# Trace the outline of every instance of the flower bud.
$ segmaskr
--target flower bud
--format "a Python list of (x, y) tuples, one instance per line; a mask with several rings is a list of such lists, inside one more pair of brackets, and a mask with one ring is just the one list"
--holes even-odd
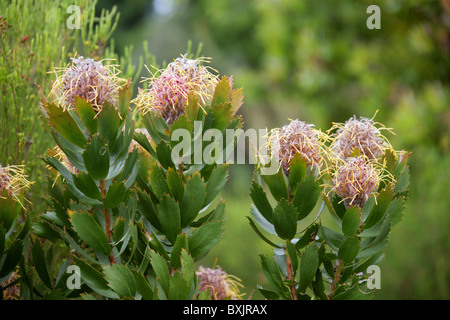
[(240, 279), (226, 273), (219, 266), (215, 269), (207, 268), (200, 266), (198, 271), (196, 273), (200, 280), (199, 287), (199, 291), (209, 290), (212, 300), (237, 300), (241, 299), (241, 295), (238, 287), (242, 287), (242, 284), (239, 283)]

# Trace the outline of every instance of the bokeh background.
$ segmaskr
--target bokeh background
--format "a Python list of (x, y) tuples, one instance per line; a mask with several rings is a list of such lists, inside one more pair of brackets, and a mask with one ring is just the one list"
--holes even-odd
[[(115, 30), (102, 45), (119, 57), (127, 56), (128, 61), (140, 61), (144, 56), (160, 66), (186, 52), (189, 40), (194, 51), (201, 44), (202, 55), (213, 58), (210, 65), (224, 75), (234, 75), (235, 86), (244, 88), (245, 100), (240, 112), (245, 120), (245, 128), (270, 128), (284, 126), (291, 118), (303, 120), (325, 131), (335, 122), (343, 122), (353, 115), (371, 117), (378, 111), (375, 119), (396, 132), (388, 137), (395, 149), (411, 150), (410, 166), (411, 178), (409, 199), (403, 220), (394, 228), (381, 265), (381, 289), (376, 291), (375, 299), (450, 299), (449, 245), (450, 209), (449, 180), (450, 176), (450, 0), (374, 0), (368, 1), (300, 0), (98, 0), (95, 15), (100, 16), (103, 9), (111, 10), (115, 7), (120, 16)], [(272, 254), (271, 249), (254, 234), (247, 221), (251, 204), (249, 191), (253, 170), (252, 165), (233, 165), (230, 170), (231, 177), (223, 194), (227, 204), (226, 232), (223, 239), (201, 263), (208, 267), (218, 264), (226, 271), (241, 279), (247, 297), (260, 298), (256, 285), (265, 283), (257, 254), (264, 253)], [(381, 8), (381, 29), (368, 30), (366, 8), (373, 3)], [(26, 156), (32, 159), (42, 151), (36, 138)], [(142, 67), (133, 79), (136, 83), (149, 73)], [(68, 63), (68, 58), (58, 57), (62, 61)], [(36, 184), (33, 193), (39, 194)], [(37, 22), (34, 28), (41, 28)]]

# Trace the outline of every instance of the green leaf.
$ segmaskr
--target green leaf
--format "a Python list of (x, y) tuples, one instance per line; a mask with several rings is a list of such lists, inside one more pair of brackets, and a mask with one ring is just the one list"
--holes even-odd
[(99, 132), (101, 136), (105, 138), (109, 145), (111, 150), (115, 143), (120, 131), (119, 129), (121, 121), (118, 111), (113, 105), (106, 101), (105, 101), (102, 106), (101, 112), (98, 114), (98, 118)]
[(118, 102), (118, 109), (122, 120), (125, 118), (130, 108), (130, 102), (132, 94), (131, 84), (131, 80), (129, 80), (126, 84), (121, 87), (118, 92), (119, 92), (118, 97), (119, 97)]
[(355, 237), (349, 237), (344, 240), (339, 248), (338, 253), (338, 258), (345, 262), (346, 263), (351, 263), (357, 256), (360, 250), (360, 245), (359, 240)]
[(286, 184), (283, 176), (283, 172), (280, 168), (277, 173), (272, 175), (262, 175), (263, 179), (267, 184), (274, 198), (278, 201), (282, 199), (288, 199), (288, 196)]
[(4, 228), (7, 234), (10, 230), (13, 227), (18, 215), (20, 209), (20, 205), (9, 195), (7, 190), (1, 190), (0, 199), (0, 225), (3, 225)]
[(93, 179), (89, 174), (82, 172), (80, 172), (76, 175), (72, 174), (73, 180), (75, 185), (82, 193), (88, 197), (95, 199), (102, 200), (102, 196), (100, 191), (97, 185)]
[(132, 270), (137, 290), (141, 295), (143, 299), (148, 300), (153, 300), (154, 294), (152, 289), (147, 281), (144, 276), (140, 273), (134, 270)]
[(109, 288), (107, 282), (104, 277), (103, 274), (84, 261), (74, 257), (74, 261), (76, 265), (80, 268), (80, 273), (82, 281), (89, 287), (94, 291), (99, 294), (107, 298), (116, 299), (120, 297)]
[(378, 253), (384, 249), (388, 241), (391, 228), (391, 224), (389, 218), (387, 218), (382, 225), (380, 230), (374, 239), (369, 243), (364, 245), (363, 247), (358, 254), (357, 258), (364, 258)]
[(214, 168), (210, 176), (206, 185), (206, 196), (204, 201), (203, 206), (210, 204), (224, 187), (228, 179), (228, 165), (224, 164), (225, 165), (220, 165)]
[(254, 204), (253, 206), (252, 204), (250, 211), (251, 214), (257, 224), (267, 232), (274, 235), (278, 235), (275, 229), (273, 224), (268, 221), (259, 211)]
[(232, 113), (231, 109), (232, 107), (230, 103), (221, 103), (223, 104), (218, 104), (212, 107), (211, 111), (210, 111), (213, 117), (212, 129), (213, 128), (220, 130), (218, 131), (222, 131), (226, 128), (230, 121), (232, 117)]
[(308, 245), (314, 238), (317, 233), (317, 231), (319, 228), (319, 224), (313, 224), (305, 231), (303, 236), (295, 243), (295, 247), (298, 251), (299, 250)]
[(181, 223), (182, 227), (186, 227), (193, 221), (194, 221), (202, 207), (206, 196), (206, 185), (201, 177), (200, 173), (196, 172), (186, 181), (184, 193), (184, 197), (181, 208)]
[(164, 194), (168, 194), (170, 192), (166, 181), (166, 177), (162, 168), (157, 165), (156, 163), (152, 163), (150, 168), (149, 181), (152, 190), (155, 195), (160, 199), (162, 198)]
[(360, 224), (361, 213), (361, 209), (357, 206), (353, 206), (347, 210), (343, 218), (342, 223), (342, 228), (344, 235), (348, 237), (352, 237), (355, 236)]
[(228, 78), (224, 75), (218, 83), (217, 84), (214, 93), (213, 99), (211, 105), (214, 106), (214, 105), (223, 103), (227, 102), (230, 94), (230, 86)]
[(14, 270), (18, 263), (22, 255), (23, 246), (23, 242), (19, 240), (20, 241), (15, 241), (9, 248), (6, 253), (5, 260), (4, 260), (0, 270), (0, 280), (8, 275)]
[(279, 201), (277, 206), (274, 210), (273, 215), (273, 223), (276, 231), (279, 237), (283, 239), (291, 240), (295, 236), (297, 228), (297, 212), (294, 206), (285, 199)]
[(134, 298), (137, 289), (135, 280), (132, 271), (124, 265), (118, 264), (112, 264), (103, 266), (103, 271), (105, 275), (105, 278), (108, 283), (109, 287), (114, 291), (122, 298)]
[(395, 194), (398, 194), (399, 193), (407, 190), (409, 185), (409, 177), (410, 179), (409, 173), (409, 169), (407, 166), (402, 173), (400, 175), (396, 184), (395, 185), (394, 190)]
[(181, 250), (184, 249), (188, 249), (188, 241), (185, 233), (183, 233), (176, 238), (172, 251), (170, 255), (170, 264), (172, 268), (177, 269), (181, 266), (180, 256), (181, 254)]
[(154, 227), (159, 230), (163, 229), (162, 228), (158, 218), (157, 212), (154, 204), (151, 198), (148, 194), (143, 191), (138, 189), (137, 192), (139, 201), (138, 202), (138, 206), (140, 210), (139, 210), (143, 215), (152, 225)]
[(182, 203), (183, 198), (184, 194), (184, 184), (180, 176), (176, 170), (170, 167), (167, 171), (167, 182), (170, 193), (175, 200), (180, 203)]
[(260, 255), (261, 263), (264, 275), (268, 283), (272, 288), (277, 295), (286, 299), (290, 298), (289, 288), (285, 286), (281, 272), (275, 261), (271, 259), (265, 255)]
[(185, 113), (188, 120), (193, 121), (197, 120), (197, 116), (199, 107), (198, 105), (198, 101), (194, 92), (191, 92), (188, 97), (188, 101), (186, 106), (185, 109)]
[(184, 279), (187, 283), (189, 287), (193, 284), (195, 277), (195, 265), (194, 260), (187, 250), (183, 249), (181, 251), (181, 272)]
[(167, 297), (169, 294), (169, 286), (170, 276), (169, 269), (166, 262), (163, 257), (156, 252), (157, 251), (152, 251), (151, 254), (151, 264), (157, 278), (157, 280), (161, 286), (161, 287), (166, 295)]
[(297, 252), (294, 245), (289, 241), (287, 241), (286, 244), (286, 249), (287, 249), (290, 260), (290, 262), (292, 266), (292, 270), (297, 270), (298, 266), (298, 261)]
[(291, 190), (295, 191), (296, 189), (297, 184), (302, 181), (306, 174), (306, 170), (307, 166), (305, 161), (301, 156), (301, 154), (297, 153), (291, 161), (290, 163), (289, 170), (289, 186)]
[(107, 143), (104, 138), (103, 138), (98, 135), (94, 135), (92, 139), (88, 144), (85, 151), (82, 156), (87, 170), (94, 180), (101, 180), (106, 178), (108, 174), (110, 162), (109, 155), (108, 147)]
[(252, 228), (259, 237), (264, 241), (270, 245), (275, 248), (281, 248), (280, 246), (276, 244), (271, 241), (266, 237), (262, 234), (262, 233), (258, 228), (253, 220), (248, 216), (245, 217), (249, 220), (249, 222)]
[(96, 117), (96, 113), (93, 108), (92, 105), (83, 98), (79, 97), (75, 97), (75, 108), (83, 123), (86, 127), (91, 135), (93, 135), (97, 132), (98, 128), (98, 122)]
[(253, 181), (252, 184), (250, 191), (250, 196), (255, 206), (261, 214), (268, 222), (273, 223), (273, 219), (272, 214), (273, 210), (271, 205), (261, 185), (259, 184), (255, 181)]
[(325, 240), (328, 245), (334, 250), (337, 251), (338, 249), (341, 245), (345, 238), (342, 234), (324, 226), (321, 226), (319, 229), (318, 234), (321, 239)]
[(169, 289), (169, 299), (172, 300), (186, 300), (189, 292), (188, 289), (188, 285), (185, 279), (184, 279), (179, 271), (176, 271), (173, 275), (170, 280)]
[(109, 256), (111, 248), (108, 243), (107, 237), (104, 230), (102, 228), (95, 220), (93, 217), (86, 213), (76, 212), (71, 211), (70, 215), (70, 219), (74, 229), (83, 241), (85, 241), (88, 246), (101, 253)]
[(387, 186), (387, 187), (380, 192), (376, 199), (377, 203), (373, 207), (367, 219), (364, 223), (363, 229), (367, 229), (377, 224), (384, 216), (388, 207), (391, 202), (393, 197), (391, 184)]
[(52, 286), (47, 265), (46, 266), (45, 255), (39, 240), (38, 239), (33, 242), (31, 250), (33, 258), (34, 265), (37, 272), (40, 278), (47, 287), (51, 290), (52, 290)]
[(171, 152), (171, 148), (169, 146), (165, 141), (161, 141), (156, 147), (156, 153), (158, 160), (162, 166), (163, 168), (168, 169), (169, 167), (174, 168), (175, 166), (172, 160), (171, 156), (172, 156)]
[(299, 273), (300, 274), (299, 287), (299, 292), (304, 292), (309, 284), (313, 281), (317, 269), (319, 265), (318, 251), (319, 251), (318, 247), (314, 243), (310, 243), (306, 248), (301, 258)]
[(293, 199), (292, 204), (296, 207), (298, 212), (298, 216), (297, 220), (304, 219), (314, 208), (316, 204), (319, 197), (320, 193), (319, 181), (315, 179), (314, 174), (308, 174), (298, 185)]
[(119, 183), (113, 182), (109, 187), (107, 193), (107, 194), (103, 203), (104, 208), (108, 209), (109, 208), (114, 208), (120, 205), (120, 204), (123, 200), (126, 194), (127, 190), (123, 181)]
[(219, 242), (223, 235), (223, 221), (212, 221), (207, 223), (206, 223), (192, 233), (192, 234), (189, 238), (188, 243), (189, 251), (193, 258), (197, 261), (209, 252), (209, 250), (215, 246)]
[(180, 211), (177, 202), (167, 194), (163, 196), (163, 197), (160, 203), (157, 208), (158, 219), (161, 225), (163, 231), (167, 238), (171, 243), (175, 243), (177, 235), (181, 233), (181, 222)]
[(87, 142), (87, 140), (80, 129), (75, 121), (72, 117), (70, 113), (57, 106), (53, 103), (45, 102), (44, 107), (47, 112), (49, 121), (51, 125), (55, 128), (58, 133), (68, 141), (73, 144), (81, 148), (84, 148)]

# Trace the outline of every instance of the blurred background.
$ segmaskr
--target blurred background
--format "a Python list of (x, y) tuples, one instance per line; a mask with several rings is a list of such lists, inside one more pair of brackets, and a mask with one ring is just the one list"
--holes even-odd
[[(94, 48), (94, 53), (108, 45), (109, 55), (128, 58), (119, 62), (150, 60), (161, 66), (186, 52), (188, 40), (192, 42), (192, 51), (202, 44), (202, 55), (213, 58), (210, 65), (222, 75), (233, 75), (236, 87), (244, 87), (245, 101), (240, 110), (247, 128), (270, 128), (283, 126), (291, 119), (303, 120), (325, 131), (335, 122), (344, 122), (353, 115), (371, 117), (378, 111), (375, 120), (394, 130), (395, 135), (387, 134), (395, 150), (411, 150), (410, 165), (411, 178), (409, 199), (403, 220), (394, 229), (381, 266), (381, 289), (376, 291), (375, 299), (450, 299), (449, 257), (450, 197), (448, 186), (450, 177), (450, 0), (377, 0), (365, 1), (303, 0), (133, 0), (98, 0), (95, 16), (100, 16), (103, 9), (112, 10), (116, 7), (120, 17), (112, 34), (104, 37), (109, 41)], [(230, 168), (231, 177), (223, 194), (227, 204), (226, 232), (223, 239), (201, 263), (208, 268), (218, 264), (227, 272), (241, 279), (246, 297), (261, 298), (255, 285), (264, 285), (258, 254), (263, 253), (272, 254), (272, 250), (256, 236), (247, 221), (251, 204), (249, 191), (253, 170), (251, 165), (235, 165)], [(367, 7), (374, 4), (381, 8), (381, 29), (368, 30), (366, 23), (368, 18)], [(145, 68), (133, 69), (136, 88), (141, 78), (149, 75)], [(35, 139), (30, 152), (39, 151), (39, 143)]]

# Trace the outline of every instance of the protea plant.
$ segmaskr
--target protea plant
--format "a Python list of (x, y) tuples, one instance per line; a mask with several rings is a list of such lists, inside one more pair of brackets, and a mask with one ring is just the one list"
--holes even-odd
[[(196, 298), (195, 291), (190, 290), (192, 284), (176, 281), (184, 264), (182, 252), (186, 253), (196, 262), (206, 255), (211, 248), (216, 245), (223, 235), (223, 229), (225, 202), (216, 198), (228, 180), (228, 166), (224, 160), (225, 155), (216, 161), (209, 161), (207, 149), (216, 142), (207, 143), (202, 138), (212, 132), (225, 135), (225, 129), (235, 129), (242, 126), (242, 121), (236, 113), (241, 105), (243, 96), (241, 89), (234, 89), (232, 80), (225, 76), (221, 78), (204, 65), (209, 59), (191, 59), (186, 55), (182, 55), (152, 77), (148, 88), (140, 89), (137, 97), (133, 101), (136, 105), (148, 135), (135, 131), (135, 139), (151, 156), (149, 165), (141, 165), (137, 179), (138, 209), (142, 212), (149, 239), (160, 256), (164, 270), (171, 270), (171, 278), (166, 283), (176, 282), (179, 287), (179, 292), (184, 294), (183, 298)], [(165, 296), (171, 298), (170, 286), (164, 289)], [(226, 144), (219, 144), (217, 149), (225, 149)], [(198, 290), (198, 286), (194, 282), (194, 287)], [(204, 298), (208, 296), (199, 295)]]
[[(267, 299), (366, 299), (373, 296), (373, 292), (365, 284), (367, 267), (380, 262), (392, 227), (401, 219), (408, 190), (409, 174), (407, 163), (409, 154), (394, 151), (388, 140), (381, 132), (385, 127), (365, 117), (358, 121), (355, 116), (343, 124), (336, 123), (325, 135), (313, 130), (313, 126), (297, 120), (280, 129), (274, 130), (269, 145), (273, 149), (272, 156), (279, 161), (283, 169), (273, 175), (256, 177), (252, 185), (250, 195), (254, 203), (251, 210), (252, 216), (249, 220), (252, 227), (263, 240), (274, 247), (274, 257), (261, 256), (262, 268), (271, 289), (259, 287), (261, 292)], [(298, 231), (298, 222), (305, 218), (315, 207), (320, 195), (323, 201), (316, 218)], [(334, 227), (325, 226), (319, 217), (325, 205), (336, 223)], [(266, 182), (273, 199), (269, 198), (261, 184), (261, 179)], [(271, 240), (282, 238), (284, 243)]]

